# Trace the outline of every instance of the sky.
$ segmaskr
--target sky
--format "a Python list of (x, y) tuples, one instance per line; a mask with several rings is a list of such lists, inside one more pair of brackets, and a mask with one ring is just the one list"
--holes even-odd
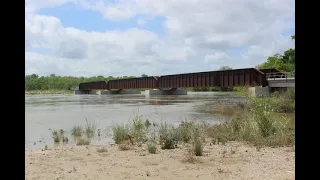
[(268, 57), (294, 47), (294, 42), (291, 38), (295, 31), (295, 5), (294, 0), (28, 0), (25, 4), (25, 52), (26, 74), (36, 74), (43, 76), (54, 74), (58, 76), (79, 76), (87, 77), (100, 75), (105, 76), (121, 76), (162, 75), (216, 70), (222, 66), (229, 66), (234, 69), (243, 68), (251, 68), (266, 61)]

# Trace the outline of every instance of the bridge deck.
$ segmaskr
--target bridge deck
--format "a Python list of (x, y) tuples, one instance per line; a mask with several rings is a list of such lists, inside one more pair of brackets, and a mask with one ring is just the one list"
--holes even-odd
[(88, 82), (79, 84), (79, 90), (102, 89), (138, 89), (142, 88), (157, 89), (176, 88), (197, 87), (220, 87), (255, 86), (266, 86), (270, 83), (269, 78), (273, 78), (277, 77), (274, 74), (281, 77), (285, 77), (285, 74), (275, 69), (263, 69), (259, 70), (254, 68), (247, 68), (245, 69), (240, 69), (217, 71), (200, 72), (192, 73), (178, 74), (158, 76), (145, 77), (125, 79), (120, 79), (107, 81)]

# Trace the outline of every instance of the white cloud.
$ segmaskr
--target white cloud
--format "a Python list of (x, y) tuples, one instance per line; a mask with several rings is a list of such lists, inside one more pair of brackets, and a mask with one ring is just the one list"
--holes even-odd
[(137, 21), (137, 25), (140, 26), (144, 26), (146, 23), (146, 21), (142, 19), (138, 19)]
[(224, 52), (217, 52), (212, 54), (207, 54), (204, 59), (204, 62), (207, 63), (213, 63), (211, 62), (216, 63), (214, 62), (219, 63), (223, 62), (221, 63), (228, 61), (230, 58), (231, 57)]
[[(231, 67), (238, 66), (253, 66), (266, 60), (267, 57), (276, 53), (281, 53), (288, 48), (295, 46), (290, 37), (280, 35), (294, 27), (294, 13), (295, 5), (293, 0), (267, 0), (263, 1), (253, 0), (187, 0), (166, 0), (162, 1), (136, 0), (93, 1), (85, 0), (50, 0), (46, 1), (30, 0), (26, 4), (26, 41), (26, 59), (27, 73), (49, 74), (54, 73), (62, 75), (132, 75), (173, 73), (186, 71), (190, 72), (194, 66), (189, 64), (197, 64), (197, 69), (206, 69), (209, 63), (215, 65), (220, 64), (227, 60)], [(103, 32), (86, 31), (72, 27), (65, 27), (60, 19), (52, 16), (37, 15), (37, 9), (59, 6), (66, 3), (74, 3), (90, 10), (99, 11), (103, 17), (111, 21), (127, 20), (138, 15), (149, 16), (160, 16), (165, 18), (163, 25), (167, 34), (164, 36), (160, 36), (153, 32), (139, 28), (120, 30), (110, 30)], [(233, 48), (241, 47), (249, 47), (238, 58), (225, 53)], [(51, 55), (43, 55), (32, 52), (39, 48), (49, 50)], [(140, 19), (136, 22), (141, 27), (145, 24), (146, 20)]]

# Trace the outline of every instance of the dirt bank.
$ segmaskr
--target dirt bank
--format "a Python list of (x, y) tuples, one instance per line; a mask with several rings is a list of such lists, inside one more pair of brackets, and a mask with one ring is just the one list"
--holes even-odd
[(230, 179), (277, 180), (295, 179), (294, 169), (295, 165), (294, 152), (293, 148), (263, 148), (258, 151), (256, 148), (242, 143), (232, 142), (225, 145), (206, 145), (204, 149), (204, 156), (192, 158), (188, 153), (188, 146), (171, 150), (162, 150), (158, 147), (157, 154), (149, 154), (145, 145), (125, 151), (120, 151), (117, 145), (107, 147), (108, 152), (97, 152), (98, 146), (73, 146), (54, 148), (47, 150), (25, 150), (26, 160), (26, 179), (87, 179), (106, 179), (110, 180), (131, 179), (141, 180), (142, 179), (164, 179), (169, 180), (173, 179), (177, 180), (210, 179)]

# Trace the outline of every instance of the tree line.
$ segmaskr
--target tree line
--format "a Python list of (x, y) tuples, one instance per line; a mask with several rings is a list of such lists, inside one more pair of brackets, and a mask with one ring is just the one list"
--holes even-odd
[[(71, 90), (78, 86), (79, 84), (84, 82), (99, 81), (107, 81), (115, 79), (120, 79), (133, 78), (136, 76), (131, 76), (115, 77), (111, 76), (107, 77), (102, 76), (84, 77), (61, 76), (57, 76), (54, 74), (47, 76), (43, 76), (39, 77), (36, 73), (31, 75), (25, 75), (25, 88), (27, 91), (32, 90)], [(288, 72), (295, 72), (295, 49), (291, 48), (287, 50), (282, 54), (276, 54), (272, 56), (268, 57), (266, 62), (259, 65), (255, 68), (275, 68), (281, 71)], [(235, 88), (192, 88), (189, 90), (196, 91), (233, 91)], [(217, 70), (228, 70), (233, 68), (227, 66), (222, 66)], [(292, 40), (295, 40), (295, 35), (291, 36)], [(142, 74), (141, 77), (146, 77), (146, 74)]]

